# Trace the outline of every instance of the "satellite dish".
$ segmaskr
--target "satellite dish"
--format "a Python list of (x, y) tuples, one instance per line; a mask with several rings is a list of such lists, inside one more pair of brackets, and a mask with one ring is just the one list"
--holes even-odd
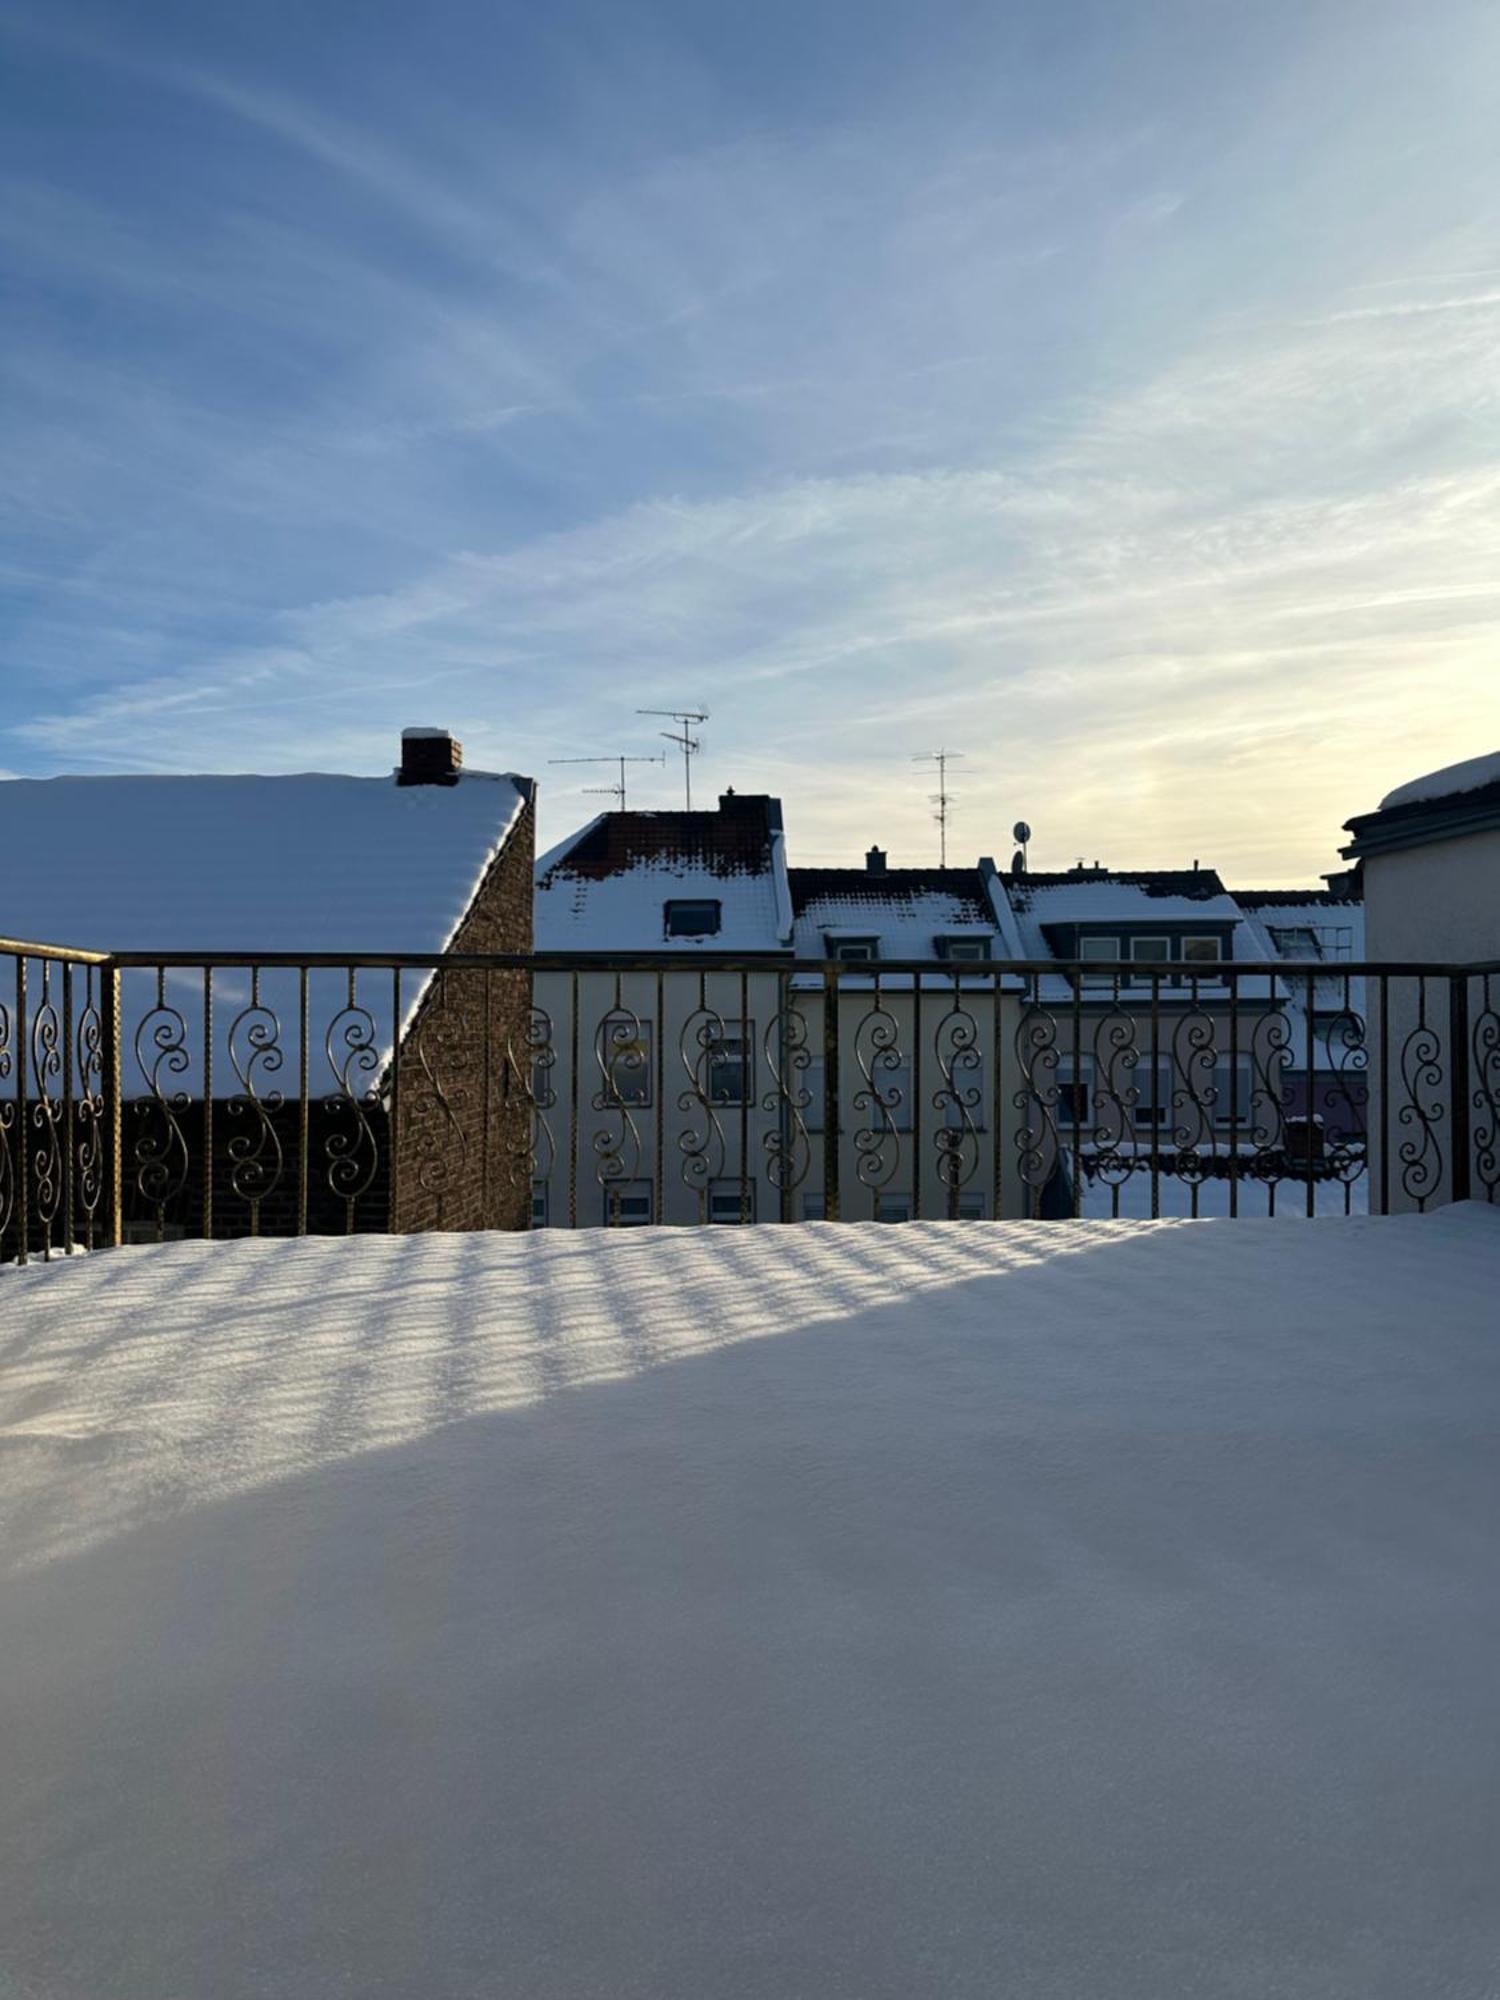
[(1013, 840), (1022, 845), (1028, 843), (1032, 836), (1032, 831), (1028, 823), (1023, 820), (1018, 820), (1013, 828)]

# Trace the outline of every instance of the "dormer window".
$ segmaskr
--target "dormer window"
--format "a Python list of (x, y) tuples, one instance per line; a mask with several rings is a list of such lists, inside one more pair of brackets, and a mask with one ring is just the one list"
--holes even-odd
[(877, 935), (856, 935), (827, 933), (824, 938), (827, 959), (843, 962), (864, 962), (876, 960), (879, 955), (879, 940)]
[(682, 937), (693, 938), (717, 935), (721, 927), (721, 904), (718, 900), (702, 899), (668, 900), (665, 904), (665, 934), (669, 937)]
[(976, 962), (987, 961), (990, 957), (990, 941), (987, 936), (969, 935), (940, 935), (933, 940), (937, 956), (943, 960), (953, 962)]
[(1223, 955), (1221, 941), (1217, 936), (1187, 936), (1182, 941), (1182, 957), (1186, 963), (1218, 962)]

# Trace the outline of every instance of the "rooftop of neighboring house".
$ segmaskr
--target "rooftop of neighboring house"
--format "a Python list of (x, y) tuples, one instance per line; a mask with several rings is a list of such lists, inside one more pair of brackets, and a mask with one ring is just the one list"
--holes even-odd
[(535, 873), (534, 931), (537, 951), (643, 952), (648, 951), (783, 953), (790, 947), (792, 925), (780, 800), (763, 795), (741, 795), (728, 791), (713, 811), (620, 811), (601, 814), (539, 859)]
[(941, 961), (965, 956), (1006, 957), (1013, 955), (1004, 905), (992, 864), (951, 868), (891, 868), (881, 849), (871, 848), (862, 868), (797, 867), (788, 870), (794, 916), (794, 941), (798, 958), (863, 957)]
[[(1172, 870), (1115, 870), (1096, 864), (1057, 872), (1012, 871), (1001, 878), (1018, 928), (1022, 958), (1070, 957), (1080, 928), (1096, 935), (1118, 924), (1122, 938), (1160, 925), (1172, 937), (1195, 925), (1232, 937), (1241, 920), (1240, 908), (1215, 870), (1200, 867)], [(1265, 955), (1257, 948), (1250, 956)]]
[(0, 882), (0, 935), (102, 950), (414, 953), (441, 951), (453, 936), (533, 791), (531, 779), (463, 768), (461, 747), (443, 730), (407, 731), (399, 768), (376, 778), (311, 772), (292, 775), (68, 776), (0, 781), (0, 853), (29, 858)]
[(1351, 817), (1345, 824), (1353, 839), (1342, 851), (1346, 858), (1364, 857), (1454, 837), (1500, 829), (1500, 754), (1499, 750), (1434, 771), (1386, 794), (1375, 811)]
[(1267, 955), (1293, 960), (1359, 961), (1364, 955), (1364, 906), (1360, 899), (1336, 894), (1329, 890), (1284, 889), (1261, 891), (1236, 890), (1233, 897), (1244, 913), (1249, 932), (1259, 939)]

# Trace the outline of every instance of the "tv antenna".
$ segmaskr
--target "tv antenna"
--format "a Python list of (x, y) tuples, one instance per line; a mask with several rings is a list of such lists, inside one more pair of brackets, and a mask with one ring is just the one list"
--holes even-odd
[(645, 764), (660, 765), (665, 763), (665, 753), (653, 756), (617, 754), (601, 756), (549, 759), (549, 765), (586, 765), (609, 764), (618, 767), (617, 784), (583, 788), (585, 795), (607, 795), (616, 798), (618, 811), (626, 810), (626, 766), (632, 764)]
[(638, 714), (668, 718), (680, 724), (679, 732), (660, 732), (663, 738), (681, 749), (683, 757), (686, 809), (691, 812), (691, 757), (701, 749), (701, 741), (692, 734), (693, 727), (709, 719), (708, 712), (646, 709), (637, 709)]
[(950, 806), (953, 802), (953, 795), (949, 792), (947, 782), (947, 767), (950, 762), (963, 760), (964, 754), (943, 749), (930, 753), (922, 753), (912, 759), (916, 762), (936, 766), (939, 780), (939, 791), (928, 796), (937, 809), (934, 816), (940, 831), (940, 868), (946, 869), (947, 826)]

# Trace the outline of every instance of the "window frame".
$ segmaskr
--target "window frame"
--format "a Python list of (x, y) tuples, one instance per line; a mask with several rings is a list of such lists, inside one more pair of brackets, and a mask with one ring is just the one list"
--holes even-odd
[(840, 963), (864, 963), (879, 962), (879, 934), (837, 937), (824, 933), (825, 959)]
[[(748, 1177), (744, 1183), (736, 1176), (710, 1181), (707, 1193), (708, 1208), (707, 1217), (709, 1226), (751, 1226), (757, 1221), (756, 1204), (757, 1185), (754, 1177)], [(723, 1202), (732, 1202), (734, 1211), (733, 1215), (717, 1216), (713, 1212), (716, 1198)]]
[(974, 933), (937, 934), (933, 940), (936, 957), (943, 962), (956, 964), (992, 962), (992, 939), (988, 934)]
[[(1118, 960), (1125, 956), (1121, 948), (1122, 940), (1118, 933), (1091, 935), (1078, 935), (1074, 941), (1079, 964), (1086, 963), (1091, 959)], [(1111, 973), (1083, 973), (1081, 978), (1084, 985), (1113, 987), (1115, 975)], [(1108, 950), (1087, 951), (1086, 946), (1109, 946)]]
[[(664, 936), (668, 938), (697, 938), (720, 935), (723, 907), (721, 899), (702, 897), (665, 898), (663, 909)], [(711, 912), (712, 921), (701, 928), (685, 929), (674, 928), (673, 918), (674, 912), (697, 910)]]
[[(708, 1102), (715, 1109), (739, 1110), (747, 1106), (753, 1109), (756, 1103), (755, 1022), (747, 1019), (718, 1017), (718, 1026), (724, 1032), (722, 1041), (715, 1035), (707, 1045), (706, 1081)], [(719, 1094), (715, 1087), (715, 1063), (737, 1064), (740, 1077), (740, 1093), (732, 1096)], [(732, 1056), (723, 1052), (731, 1040), (739, 1044), (738, 1056)]]
[[(654, 1191), (649, 1180), (633, 1180), (606, 1184), (601, 1190), (603, 1205), (603, 1226), (614, 1228), (646, 1227), (655, 1224)], [(641, 1217), (611, 1219), (613, 1206), (624, 1198), (645, 1203), (645, 1214)]]

